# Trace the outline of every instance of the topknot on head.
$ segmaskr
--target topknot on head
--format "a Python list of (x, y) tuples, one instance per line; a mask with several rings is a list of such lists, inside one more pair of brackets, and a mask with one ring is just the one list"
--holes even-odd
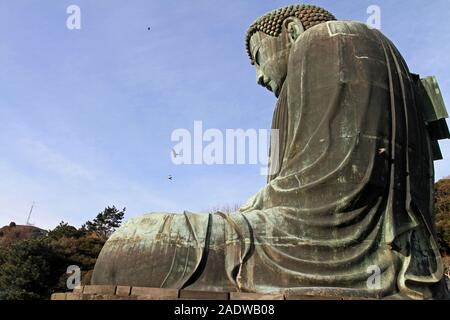
[(258, 18), (249, 28), (246, 34), (246, 50), (252, 64), (255, 63), (250, 51), (250, 40), (254, 33), (259, 31), (271, 36), (276, 37), (280, 35), (282, 31), (282, 24), (285, 19), (289, 17), (297, 17), (301, 22), (305, 30), (324, 22), (331, 21), (336, 19), (331, 13), (324, 9), (313, 5), (308, 5), (301, 4), (297, 5), (291, 5), (276, 9)]

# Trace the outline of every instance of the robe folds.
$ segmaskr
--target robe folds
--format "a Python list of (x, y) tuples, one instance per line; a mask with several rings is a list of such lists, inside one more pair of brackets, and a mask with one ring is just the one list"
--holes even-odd
[(435, 239), (433, 211), (433, 193), (434, 173), (429, 136), (422, 116), (420, 102), (416, 97), (414, 81), (403, 58), (392, 43), (378, 31), (358, 22), (346, 21), (330, 21), (313, 27), (304, 32), (291, 47), (287, 75), (282, 87), (274, 113), (272, 128), (279, 129), (278, 149), (271, 150), (270, 163), (276, 173), (268, 177), (268, 183), (235, 213), (193, 214), (150, 213), (130, 220), (115, 232), (106, 243), (97, 261), (92, 280), (92, 284), (111, 284), (148, 287), (185, 288), (198, 290), (304, 294), (378, 298), (397, 296), (418, 299), (434, 298), (447, 294), (442, 285), (443, 266)]

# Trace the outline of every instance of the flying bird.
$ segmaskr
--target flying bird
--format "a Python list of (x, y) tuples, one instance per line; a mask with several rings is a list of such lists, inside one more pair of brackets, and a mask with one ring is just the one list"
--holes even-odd
[(172, 175), (168, 175), (168, 179), (172, 181), (173, 179)]
[(175, 158), (181, 154), (177, 153), (174, 149), (172, 149), (172, 153), (174, 158)]

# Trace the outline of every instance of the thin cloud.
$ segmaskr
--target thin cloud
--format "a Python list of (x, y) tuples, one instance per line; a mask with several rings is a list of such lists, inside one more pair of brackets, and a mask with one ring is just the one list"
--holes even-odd
[(24, 157), (26, 157), (29, 162), (41, 169), (51, 173), (56, 174), (64, 178), (74, 177), (89, 180), (93, 180), (95, 177), (93, 172), (82, 165), (68, 158), (61, 153), (51, 148), (42, 142), (29, 139), (21, 139), (19, 143), (20, 150)]

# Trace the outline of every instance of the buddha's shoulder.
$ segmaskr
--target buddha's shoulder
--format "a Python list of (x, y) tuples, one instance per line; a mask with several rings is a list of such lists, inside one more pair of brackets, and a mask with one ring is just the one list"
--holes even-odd
[(324, 45), (335, 43), (338, 38), (346, 38), (346, 42), (363, 41), (367, 41), (377, 43), (384, 37), (378, 30), (369, 28), (366, 24), (356, 21), (338, 20), (336, 21), (330, 21), (322, 23), (308, 29), (300, 35), (293, 47), (294, 51), (310, 47), (316, 47), (318, 42)]
[(308, 38), (315, 37), (323, 37), (328, 38), (338, 36), (365, 36), (373, 34), (374, 30), (370, 28), (365, 24), (357, 21), (345, 20), (337, 20), (335, 21), (330, 21), (323, 23), (317, 25), (313, 27), (306, 30), (303, 35)]

